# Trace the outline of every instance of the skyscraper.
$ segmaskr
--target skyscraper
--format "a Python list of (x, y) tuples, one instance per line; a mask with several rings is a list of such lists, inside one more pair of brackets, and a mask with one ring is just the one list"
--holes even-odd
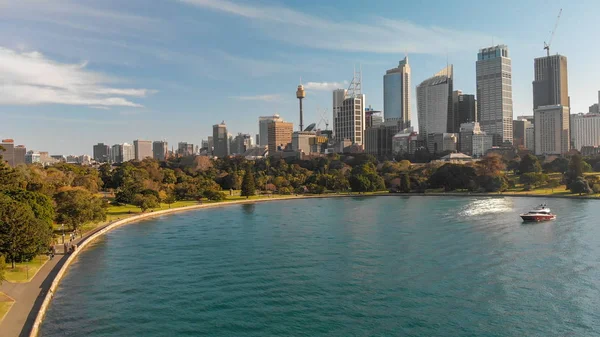
[(104, 144), (105, 143), (97, 143), (99, 144), (93, 146), (93, 158), (96, 162), (101, 163), (108, 162), (110, 159), (110, 148), (109, 146)]
[(512, 66), (507, 45), (498, 45), (492, 47), (480, 49), (476, 63), (477, 108), (478, 114), (478, 120), (483, 131), (493, 136), (494, 141), (494, 145), (500, 145), (505, 142), (512, 143), (513, 135), (512, 123), (513, 113), (512, 90)]
[(154, 159), (161, 161), (167, 160), (166, 159), (166, 158), (168, 150), (168, 143), (165, 141), (154, 141), (152, 147), (153, 145), (153, 155)]
[(406, 57), (400, 61), (398, 67), (386, 71), (386, 73), (383, 78), (384, 94), (384, 116), (385, 120), (399, 120), (402, 122), (401, 129), (410, 127), (411, 121), (411, 104), (410, 100), (411, 78), (411, 69), (408, 61), (408, 57)]
[(340, 143), (349, 140), (352, 144), (357, 145), (362, 147), (364, 143), (365, 121), (366, 96), (362, 92), (362, 77), (361, 72), (355, 69), (353, 78), (348, 90), (338, 89), (333, 92), (333, 127), (335, 139)]
[(449, 65), (437, 73), (432, 77), (427, 79), (417, 86), (417, 107), (419, 130), (420, 135), (426, 143), (429, 150), (434, 153), (434, 134), (441, 133), (447, 133), (448, 129), (448, 122), (449, 114), (452, 110), (453, 74), (453, 66)]
[(274, 120), (283, 121), (283, 119), (281, 119), (280, 115), (276, 114), (272, 116), (263, 116), (259, 117), (259, 134), (258, 145), (263, 146), (263, 147), (268, 145), (268, 122)]
[(460, 131), (461, 124), (466, 123), (477, 122), (477, 103), (474, 95), (470, 94), (464, 94), (459, 90), (455, 90), (452, 95), (453, 108), (449, 114), (449, 119), (448, 132), (455, 133), (461, 132)]
[(288, 144), (292, 142), (293, 123), (284, 122), (283, 120), (271, 120), (268, 125), (268, 146), (269, 154), (272, 155), (280, 149), (285, 148)]
[(153, 158), (153, 156), (152, 141), (142, 140), (134, 140), (134, 148), (135, 160), (140, 161), (141, 161), (146, 158)]
[(213, 136), (214, 148), (213, 155), (219, 157), (228, 157), (230, 154), (230, 144), (228, 136), (227, 127), (224, 121), (220, 124), (213, 125)]
[(568, 86), (567, 57), (558, 54), (554, 55), (541, 57), (534, 60), (533, 102), (533, 109), (543, 106), (557, 105), (570, 106), (569, 101)]

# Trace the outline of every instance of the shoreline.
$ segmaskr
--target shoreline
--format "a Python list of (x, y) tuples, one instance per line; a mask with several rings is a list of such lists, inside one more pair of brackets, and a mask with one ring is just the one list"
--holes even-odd
[(446, 197), (450, 196), (463, 197), (523, 197), (572, 199), (595, 200), (600, 200), (600, 197), (557, 195), (545, 195), (506, 193), (477, 193), (451, 192), (445, 193), (434, 192), (430, 193), (391, 193), (369, 194), (334, 194), (312, 195), (303, 195), (283, 197), (218, 202), (209, 204), (201, 204), (145, 213), (114, 221), (94, 231), (80, 241), (76, 251), (70, 254), (66, 260), (62, 265), (52, 280), (51, 284), (37, 313), (31, 329), (28, 335), (31, 337), (38, 337), (40, 328), (53, 297), (53, 295), (71, 264), (85, 248), (89, 244), (101, 236), (115, 229), (128, 224), (165, 215), (169, 215), (177, 213), (210, 208), (224, 207), (232, 205), (250, 204), (273, 201), (279, 201), (303, 199), (320, 198), (359, 197), (379, 197), (383, 196), (392, 197), (430, 196), (435, 197)]

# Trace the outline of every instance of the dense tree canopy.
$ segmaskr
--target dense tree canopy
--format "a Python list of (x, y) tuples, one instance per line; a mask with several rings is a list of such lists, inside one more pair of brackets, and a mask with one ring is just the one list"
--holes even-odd
[(542, 168), (539, 162), (538, 158), (530, 154), (526, 154), (521, 160), (519, 167), (519, 172), (520, 174), (531, 173), (537, 173), (542, 171)]
[(243, 196), (247, 197), (255, 195), (255, 186), (254, 175), (251, 169), (249, 167), (244, 174), (242, 185), (241, 188), (241, 196)]
[(56, 194), (54, 198), (57, 205), (56, 211), (57, 215), (56, 219), (58, 223), (68, 225), (74, 230), (87, 223), (94, 222), (98, 222), (106, 220), (105, 206), (101, 198), (94, 196), (88, 191), (82, 188), (68, 188)]
[(30, 206), (26, 203), (17, 201), (3, 194), (0, 194), (0, 254), (6, 257), (13, 265), (17, 262), (30, 259), (41, 252), (45, 252), (49, 246), (51, 234), (51, 230), (45, 222), (36, 218), (34, 213)]

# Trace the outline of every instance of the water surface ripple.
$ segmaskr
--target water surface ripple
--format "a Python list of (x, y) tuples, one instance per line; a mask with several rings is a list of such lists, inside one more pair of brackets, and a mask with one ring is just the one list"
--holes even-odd
[(600, 334), (600, 201), (551, 199), (548, 204), (559, 216), (556, 221), (531, 225), (522, 223), (517, 215), (542, 201), (538, 199), (506, 198), (415, 197), (349, 198), (298, 200), (226, 207), (167, 216), (126, 226), (109, 233), (80, 255), (59, 287), (42, 327), (42, 336), (594, 336)]

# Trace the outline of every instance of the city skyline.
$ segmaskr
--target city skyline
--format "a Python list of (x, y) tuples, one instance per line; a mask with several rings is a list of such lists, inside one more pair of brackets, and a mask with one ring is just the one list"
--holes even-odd
[[(569, 94), (571, 98), (571, 113), (586, 112), (596, 101), (598, 87), (592, 81), (600, 72), (593, 58), (597, 47), (584, 42), (593, 40), (593, 14), (600, 5), (592, 1), (582, 1), (574, 4), (557, 1), (505, 2), (501, 4), (478, 4), (462, 1), (435, 5), (415, 4), (408, 7), (391, 1), (378, 7), (365, 7), (360, 1), (348, 1), (343, 4), (361, 16), (381, 18), (374, 24), (356, 23), (353, 16), (338, 20), (334, 4), (327, 8), (313, 0), (294, 5), (278, 1), (266, 2), (173, 0), (147, 7), (144, 1), (135, 0), (118, 7), (94, 1), (61, 1), (61, 7), (28, 0), (3, 5), (0, 55), (4, 63), (0, 73), (6, 80), (0, 100), (0, 138), (13, 138), (30, 149), (55, 153), (89, 153), (95, 143), (115, 144), (140, 139), (165, 139), (174, 144), (183, 139), (198, 145), (212, 133), (211, 126), (225, 119), (231, 133), (258, 133), (257, 117), (278, 113), (286, 120), (298, 125), (298, 102), (294, 94), (301, 76), (307, 95), (304, 104), (304, 124), (317, 123), (324, 108), (331, 117), (331, 91), (336, 88), (348, 88), (354, 65), (362, 65), (363, 91), (373, 109), (383, 110), (383, 73), (409, 54), (412, 71), (412, 124), (417, 128), (415, 86), (448, 63), (454, 64), (454, 89), (475, 94), (475, 62), (478, 49), (503, 43), (510, 47), (513, 70), (513, 117), (532, 114), (533, 59), (544, 56), (543, 42), (548, 39), (559, 9), (564, 10), (550, 53), (569, 57)], [(452, 19), (458, 13), (475, 17), (491, 11), (498, 14), (484, 25)], [(290, 15), (286, 23), (276, 20), (283, 14)], [(182, 23), (170, 22), (169, 17), (182, 17)], [(505, 25), (507, 16), (516, 24)]]

